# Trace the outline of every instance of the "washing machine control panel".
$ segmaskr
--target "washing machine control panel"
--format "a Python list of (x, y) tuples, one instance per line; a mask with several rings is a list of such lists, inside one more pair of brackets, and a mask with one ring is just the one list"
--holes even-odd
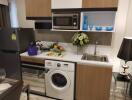
[(59, 63), (57, 63), (57, 67), (61, 67), (61, 64)]
[(45, 68), (54, 69), (60, 70), (73, 71), (75, 70), (75, 63), (69, 62), (58, 61), (50, 60), (45, 60)]

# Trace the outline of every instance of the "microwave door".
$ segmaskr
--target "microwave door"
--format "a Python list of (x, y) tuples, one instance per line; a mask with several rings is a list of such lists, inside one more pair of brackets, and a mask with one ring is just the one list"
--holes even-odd
[(70, 16), (56, 16), (58, 17), (53, 17), (53, 28), (56, 29), (74, 29), (74, 26), (76, 28), (73, 24), (73, 18)]
[(53, 19), (55, 27), (56, 26), (72, 26), (72, 18), (71, 17), (67, 17), (63, 16), (65, 17), (62, 16), (60, 17), (54, 17)]

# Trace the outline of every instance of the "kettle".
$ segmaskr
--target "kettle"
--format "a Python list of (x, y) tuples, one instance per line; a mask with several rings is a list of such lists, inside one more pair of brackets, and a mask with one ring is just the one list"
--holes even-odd
[(28, 55), (31, 56), (37, 55), (37, 52), (38, 50), (35, 42), (30, 42), (29, 45), (28, 49), (27, 52), (28, 50)]

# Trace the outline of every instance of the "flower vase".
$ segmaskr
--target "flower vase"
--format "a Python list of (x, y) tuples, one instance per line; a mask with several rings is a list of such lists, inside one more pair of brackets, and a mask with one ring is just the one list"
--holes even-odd
[(78, 46), (77, 47), (77, 55), (82, 55), (83, 53), (83, 51), (84, 47)]

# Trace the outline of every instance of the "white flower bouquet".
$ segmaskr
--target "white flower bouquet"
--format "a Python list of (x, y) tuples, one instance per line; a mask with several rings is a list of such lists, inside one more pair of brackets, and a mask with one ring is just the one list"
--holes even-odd
[(87, 45), (89, 43), (89, 39), (88, 35), (82, 32), (77, 32), (77, 34), (76, 32), (72, 38), (72, 41), (73, 45), (80, 46), (81, 47)]

